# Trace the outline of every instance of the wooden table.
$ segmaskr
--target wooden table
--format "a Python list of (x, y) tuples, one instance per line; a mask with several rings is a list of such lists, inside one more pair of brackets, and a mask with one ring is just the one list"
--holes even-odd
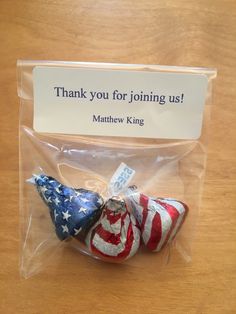
[[(175, 313), (236, 313), (236, 244), (236, 176), (236, 103), (235, 83), (236, 78), (236, 1), (197, 1), (193, 0), (127, 1), (112, 0), (92, 1), (69, 0), (65, 1), (33, 0), (0, 0), (0, 37), (1, 41), (0, 78), (1, 106), (0, 123), (1, 154), (0, 171), (1, 194), (0, 261), (0, 303), (1, 313)], [(208, 162), (203, 201), (193, 252), (193, 263), (185, 267), (180, 261), (160, 273), (151, 272), (147, 267), (141, 271), (135, 267), (121, 267), (115, 268), (111, 265), (99, 264), (91, 259), (68, 250), (57, 263), (49, 266), (40, 274), (27, 280), (19, 278), (18, 269), (18, 140), (17, 136), (19, 99), (16, 94), (16, 60), (17, 59), (44, 59), (159, 64), (216, 67), (219, 74), (214, 86), (214, 105), (212, 109), (212, 120)]]

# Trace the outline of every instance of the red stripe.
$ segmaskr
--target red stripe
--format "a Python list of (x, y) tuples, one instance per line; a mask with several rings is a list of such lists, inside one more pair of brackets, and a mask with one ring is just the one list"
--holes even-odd
[(95, 228), (94, 228), (91, 234), (90, 243), (91, 251), (96, 255), (102, 257), (110, 257), (110, 256), (103, 253), (95, 247), (93, 243), (93, 239), (95, 235), (97, 227)]
[(144, 231), (144, 226), (147, 218), (148, 212), (148, 202), (149, 198), (146, 195), (140, 194), (140, 204), (143, 208), (143, 217), (142, 222), (140, 227), (142, 231), (143, 229)]
[(163, 207), (165, 208), (165, 209), (169, 214), (171, 218), (172, 222), (171, 227), (166, 237), (165, 241), (162, 246), (162, 249), (165, 246), (170, 237), (170, 235), (174, 228), (180, 215), (177, 209), (172, 205), (165, 203), (164, 200), (162, 200), (156, 199), (155, 202), (159, 204)]
[(97, 227), (96, 227), (92, 230), (90, 240), (90, 247), (92, 252), (99, 256), (104, 255), (105, 257), (105, 254), (103, 254), (95, 247), (93, 243), (93, 239), (95, 235)]
[[(121, 233), (120, 233), (116, 235), (115, 234), (105, 230), (104, 229), (101, 223), (96, 226), (96, 228), (92, 231), (91, 236), (90, 244), (92, 252), (99, 256), (116, 260), (119, 259), (123, 259), (129, 254), (132, 247), (133, 241), (133, 235), (132, 224), (130, 220), (127, 233), (127, 237), (126, 241), (124, 245), (124, 250), (116, 256), (111, 256), (102, 252), (97, 248), (94, 246), (93, 241), (95, 234), (97, 234), (106, 242), (111, 244), (116, 245), (120, 244), (121, 240)], [(124, 227), (124, 221), (126, 217), (129, 213), (127, 211), (122, 214), (116, 215), (120, 217), (121, 217), (121, 229), (125, 228)], [(114, 213), (109, 210), (106, 211), (109, 211), (110, 216), (108, 217), (106, 214), (102, 217), (107, 216), (107, 219), (112, 218), (112, 213), (114, 216)], [(128, 218), (130, 219), (130, 215)]]
[(94, 246), (92, 241), (93, 239), (92, 237), (91, 240), (91, 251), (96, 255), (102, 257), (111, 257), (103, 253)]
[[(120, 240), (120, 233), (116, 234), (113, 233), (104, 229), (101, 223), (96, 227), (96, 232), (104, 241), (115, 245), (119, 244)], [(110, 211), (111, 210), (106, 210), (106, 212), (103, 216), (103, 220), (106, 217), (111, 226), (112, 226), (114, 220), (116, 222), (119, 220), (117, 219), (116, 218), (118, 216), (120, 220), (121, 218), (121, 228), (122, 226), (122, 222), (125, 218), (128, 213), (126, 211), (121, 217), (121, 214), (116, 215), (116, 216), (113, 220), (114, 212)], [(109, 211), (109, 215), (110, 216), (106, 215)]]
[(162, 226), (160, 214), (157, 212), (156, 212), (153, 217), (152, 222), (150, 238), (146, 245), (150, 250), (155, 250), (157, 247), (161, 239), (162, 235)]
[(122, 259), (126, 258), (130, 253), (133, 243), (134, 239), (133, 230), (133, 226), (131, 221), (130, 220), (129, 226), (127, 232), (125, 247), (123, 251), (117, 255), (117, 258)]
[(104, 229), (102, 225), (100, 223), (96, 228), (96, 232), (100, 237), (101, 238), (105, 241), (112, 244), (116, 245), (119, 244), (120, 240), (120, 232), (119, 234), (115, 234), (108, 231)]
[(108, 221), (109, 219), (110, 224), (114, 224), (115, 223), (121, 218), (121, 214), (120, 212), (117, 214), (115, 214), (115, 212), (107, 208), (104, 211), (104, 217), (107, 216)]
[[(126, 241), (125, 246), (123, 251), (121, 252), (116, 256), (112, 256), (105, 254), (96, 248), (93, 243), (93, 239), (95, 235), (95, 233), (99, 234), (100, 238), (104, 230), (103, 229), (102, 233), (98, 232), (97, 229), (98, 227), (101, 228), (101, 224), (99, 225), (95, 228), (97, 230), (93, 230), (91, 234), (91, 239), (90, 244), (92, 252), (93, 252), (97, 255), (103, 257), (115, 260), (125, 259), (129, 254), (131, 250), (133, 244), (134, 238), (132, 224), (130, 221), (128, 228)], [(107, 240), (102, 237), (105, 241), (116, 245), (120, 243), (120, 233), (119, 235), (119, 239), (118, 243), (110, 242), (107, 238)], [(124, 227), (124, 222), (122, 227), (123, 229)], [(114, 236), (116, 235), (112, 234), (110, 234)]]
[(180, 224), (176, 231), (176, 233), (173, 238), (172, 240), (173, 240), (179, 231), (183, 224), (185, 220), (189, 210), (188, 206), (184, 203), (180, 201), (177, 202), (181, 203), (184, 207), (185, 211), (183, 216), (182, 219), (181, 223)]

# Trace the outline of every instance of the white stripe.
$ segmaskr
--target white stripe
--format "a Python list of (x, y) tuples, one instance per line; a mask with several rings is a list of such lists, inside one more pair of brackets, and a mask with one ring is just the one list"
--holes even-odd
[(151, 210), (160, 214), (162, 230), (162, 234), (161, 239), (157, 246), (157, 248), (153, 251), (160, 251), (165, 241), (169, 231), (172, 225), (172, 220), (169, 214), (165, 209), (164, 207), (154, 201), (149, 199), (149, 203), (148, 207)]
[(100, 237), (98, 233), (95, 232), (94, 236), (91, 240), (92, 230), (94, 230), (101, 223), (103, 228), (103, 221), (106, 220), (105, 224), (108, 223), (106, 216), (96, 223), (94, 227), (90, 230), (87, 236), (85, 241), (87, 245), (90, 249), (91, 251), (91, 243), (95, 247), (101, 252), (109, 256), (116, 256), (120, 253), (125, 249), (127, 233), (129, 224), (131, 223), (129, 215), (126, 215), (126, 216), (124, 220), (124, 224), (121, 228), (121, 221), (120, 224), (120, 228), (118, 234), (119, 232), (121, 233), (120, 242), (118, 245), (107, 242)]
[(180, 214), (185, 212), (185, 208), (184, 208), (183, 204), (178, 201), (174, 199), (160, 199), (161, 202), (174, 206), (178, 211)]
[(94, 245), (100, 252), (109, 256), (116, 256), (123, 251), (124, 248), (122, 243), (117, 244), (119, 245), (112, 244), (103, 240), (96, 232), (95, 235), (92, 240), (93, 247)]
[(179, 216), (175, 226), (170, 235), (168, 242), (169, 243), (171, 242), (173, 238), (176, 234), (179, 227), (182, 222), (183, 219), (186, 211), (184, 205), (179, 202), (173, 199), (174, 200), (167, 199), (163, 199), (165, 200), (160, 200), (163, 202), (170, 205), (174, 206), (177, 211), (179, 212)]
[(120, 242), (118, 245), (107, 242), (100, 237), (99, 234), (95, 233), (95, 235), (93, 239), (92, 240), (92, 244), (101, 252), (109, 256), (116, 256), (120, 253), (125, 249), (127, 233), (129, 224), (130, 222), (129, 215), (126, 215), (125, 219), (124, 220), (124, 224), (120, 229), (121, 236), (120, 237)]
[(137, 220), (135, 219), (134, 215), (130, 214), (129, 216), (132, 224), (135, 226), (137, 224)]
[(140, 225), (142, 224), (143, 216), (143, 210), (144, 210), (142, 206), (141, 206), (137, 203), (131, 200), (130, 201), (131, 203), (132, 213), (135, 217)]
[(134, 202), (139, 203), (140, 199), (140, 193), (135, 192), (133, 193), (128, 195), (128, 199), (129, 198), (134, 201)]
[(133, 237), (134, 237), (132, 245), (130, 252), (126, 258), (127, 259), (131, 257), (136, 253), (139, 248), (140, 244), (140, 232), (138, 228), (134, 225), (132, 223)]
[(142, 237), (145, 244), (147, 244), (150, 239), (152, 227), (152, 223), (153, 219), (156, 214), (156, 210), (155, 212), (153, 211), (148, 210), (148, 212), (144, 227), (142, 233)]
[(120, 231), (121, 233), (121, 241), (124, 245), (125, 248), (127, 237), (128, 229), (131, 222), (129, 214), (127, 214), (124, 220), (124, 224), (121, 229)]
[(107, 231), (116, 235), (120, 233), (121, 227), (121, 219), (118, 219), (114, 224), (110, 224), (110, 223), (106, 217), (106, 216), (103, 218), (102, 218), (101, 222), (103, 229)]

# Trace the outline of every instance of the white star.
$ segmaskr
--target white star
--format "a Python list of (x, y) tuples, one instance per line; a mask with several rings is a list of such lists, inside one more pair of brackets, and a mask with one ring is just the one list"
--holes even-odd
[(75, 192), (76, 196), (80, 196), (82, 194), (80, 192), (76, 191)]
[(45, 194), (42, 194), (46, 202), (51, 203), (52, 203), (51, 196), (50, 196), (47, 198)]
[(61, 225), (62, 229), (63, 229), (63, 233), (66, 233), (64, 232), (68, 233), (69, 231), (68, 227), (66, 226), (68, 225)]
[(54, 218), (56, 222), (56, 219), (59, 214), (58, 215), (55, 209), (54, 212)]
[(79, 229), (74, 228), (74, 235), (78, 235), (82, 228), (81, 226)]
[(42, 186), (41, 188), (41, 192), (44, 193), (48, 190), (45, 186)]
[(69, 198), (70, 203), (71, 202), (74, 196), (71, 195)]
[(81, 200), (85, 203), (90, 201), (85, 198), (81, 198)]
[(87, 210), (86, 208), (81, 207), (79, 211), (79, 212), (83, 212), (85, 214)]
[(47, 198), (46, 199), (48, 203), (52, 203), (51, 196), (50, 196)]
[(60, 202), (59, 198), (57, 197), (53, 200), (56, 205), (58, 205)]
[(71, 216), (68, 211), (68, 209), (66, 212), (62, 212), (63, 216), (63, 220), (64, 218), (67, 222), (70, 216), (71, 218)]
[(60, 194), (62, 192), (59, 190), (59, 186), (57, 187), (56, 187), (55, 191)]

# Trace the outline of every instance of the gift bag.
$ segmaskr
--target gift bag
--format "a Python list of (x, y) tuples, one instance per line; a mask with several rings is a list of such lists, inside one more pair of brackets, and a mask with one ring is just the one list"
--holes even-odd
[(66, 246), (103, 263), (125, 263), (141, 267), (144, 259), (164, 265), (168, 262), (171, 254), (180, 254), (185, 262), (191, 261), (191, 245), (197, 220), (200, 203), (207, 156), (206, 147), (208, 135), (212, 87), (212, 81), (216, 75), (215, 69), (162, 66), (44, 61), (18, 61), (18, 93), (20, 100), (20, 123), (19, 127), (20, 147), (20, 213), (21, 247), (20, 272), (25, 278), (34, 275), (59, 256), (58, 253)]

